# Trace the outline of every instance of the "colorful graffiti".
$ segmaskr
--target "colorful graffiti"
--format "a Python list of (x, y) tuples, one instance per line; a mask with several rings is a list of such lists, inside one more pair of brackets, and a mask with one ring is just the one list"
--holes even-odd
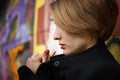
[(31, 54), (32, 55), (33, 50), (32, 49), (33, 44), (32, 40), (33, 34), (33, 29), (34, 13), (35, 0), (10, 0), (10, 2), (6, 11), (5, 18), (6, 19), (4, 23), (4, 25), (2, 25), (2, 27), (0, 31), (0, 49), (0, 59), (1, 63), (0, 68), (1, 69), (0, 76), (1, 74), (0, 80), (18, 80), (17, 69), (20, 66), (24, 64), (25, 64), (26, 59), (24, 58), (28, 58)]
[(35, 14), (34, 29), (34, 53), (39, 53), (43, 52), (46, 47), (47, 42), (49, 33), (50, 21), (49, 17), (50, 19), (50, 13), (49, 8), (50, 0), (36, 0), (35, 7)]

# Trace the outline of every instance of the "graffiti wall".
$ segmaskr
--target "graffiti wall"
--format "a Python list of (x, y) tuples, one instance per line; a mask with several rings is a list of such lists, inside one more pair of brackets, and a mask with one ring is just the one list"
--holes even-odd
[(0, 60), (1, 58), (0, 67), (0, 80), (18, 80), (17, 69), (20, 66), (24, 64), (25, 64), (26, 59), (32, 54), (33, 50), (32, 48), (33, 44), (33, 30), (34, 12), (35, 0), (10, 0), (10, 1), (6, 10), (5, 19), (2, 26), (0, 30)]
[(44, 49), (48, 46), (46, 46), (49, 34), (50, 21), (49, 16), (50, 16), (50, 12), (49, 8), (50, 0), (36, 0), (35, 10), (35, 14), (34, 29), (34, 53), (40, 53), (44, 51)]

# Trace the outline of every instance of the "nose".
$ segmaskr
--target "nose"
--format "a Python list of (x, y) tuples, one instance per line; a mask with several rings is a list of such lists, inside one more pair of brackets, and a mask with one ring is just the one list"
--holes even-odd
[(53, 35), (54, 40), (60, 40), (61, 39), (61, 35), (60, 31), (56, 29), (54, 33), (54, 37)]

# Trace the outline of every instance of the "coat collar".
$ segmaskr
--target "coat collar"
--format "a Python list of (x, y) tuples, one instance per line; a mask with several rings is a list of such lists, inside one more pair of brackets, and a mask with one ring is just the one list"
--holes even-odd
[(55, 56), (51, 58), (51, 62), (53, 63), (57, 62), (56, 61), (61, 63), (62, 64), (70, 65), (68, 64), (71, 63), (82, 63), (80, 64), (87, 62), (98, 60), (104, 60), (116, 62), (111, 54), (108, 50), (107, 47), (103, 41), (102, 41), (100, 42), (99, 42), (95, 45), (88, 49), (82, 52), (77, 53), (65, 56), (64, 54)]

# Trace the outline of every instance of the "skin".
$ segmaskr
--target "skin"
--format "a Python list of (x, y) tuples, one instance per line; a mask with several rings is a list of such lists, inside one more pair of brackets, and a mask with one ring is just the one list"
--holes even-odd
[[(67, 33), (67, 32), (63, 30), (58, 27), (57, 26), (54, 34), (54, 40), (58, 40), (59, 42), (59, 46), (60, 44), (61, 49), (63, 49), (63, 54), (66, 55), (74, 54), (75, 53), (80, 52), (87, 49), (96, 44), (97, 40), (93, 38), (89, 35), (88, 34), (86, 35), (80, 35)], [(28, 59), (27, 62), (26, 66), (32, 70), (34, 74), (35, 73), (36, 73), (37, 70), (41, 63), (45, 63), (45, 62), (49, 61), (51, 56), (54, 56), (55, 52), (52, 52), (51, 54), (53, 55), (50, 55), (50, 52), (47, 48), (42, 54), (35, 54)]]
[(33, 55), (29, 58), (28, 59), (26, 65), (29, 69), (32, 69), (30, 70), (34, 73), (36, 73), (37, 70), (41, 63), (44, 63), (50, 60), (50, 57), (55, 55), (55, 51), (51, 53), (51, 54), (50, 56), (50, 52), (47, 48), (42, 54), (35, 54)]
[(46, 62), (49, 56), (49, 50), (45, 50), (42, 54), (35, 54), (30, 57), (31, 58), (28, 58), (26, 65), (26, 66), (32, 70), (34, 74), (35, 73), (36, 73), (37, 70), (40, 64)]
[(58, 27), (57, 27), (55, 32), (54, 35), (54, 40), (58, 40), (59, 42), (59, 46), (60, 44), (61, 49), (63, 49), (63, 53), (66, 55), (72, 54), (83, 51), (84, 50), (89, 48), (95, 44), (96, 44), (97, 40), (92, 38), (90, 35), (87, 34), (85, 35), (80, 34), (82, 35), (78, 34), (80, 35), (77, 34), (73, 34), (67, 33), (67, 32), (63, 30)]

